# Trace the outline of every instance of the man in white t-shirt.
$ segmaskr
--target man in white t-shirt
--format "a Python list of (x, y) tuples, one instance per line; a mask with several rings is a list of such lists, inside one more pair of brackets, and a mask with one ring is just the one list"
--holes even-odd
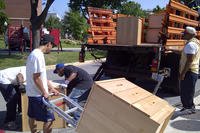
[(57, 94), (58, 92), (59, 91), (55, 90), (47, 79), (45, 64), (44, 54), (50, 53), (51, 50), (54, 44), (54, 40), (53, 36), (47, 34), (41, 37), (40, 46), (32, 51), (30, 55), (28, 57), (26, 64), (26, 78), (27, 76), (26, 85), (26, 93), (28, 97), (29, 102), (28, 107), (29, 124), (31, 131), (32, 132), (36, 132), (36, 128), (35, 121), (40, 121), (44, 122), (43, 128), (43, 132), (46, 133), (50, 133), (52, 130), (52, 124), (55, 119), (53, 113), (49, 110), (46, 107), (43, 103), (42, 100), (43, 97), (48, 98), (50, 92), (55, 93)]
[(181, 100), (183, 107), (180, 111), (180, 113), (184, 115), (189, 114), (195, 113), (195, 106), (193, 102), (195, 91), (195, 85), (198, 78), (199, 68), (200, 50), (200, 41), (194, 37), (197, 35), (196, 30), (195, 28), (187, 26), (184, 32), (184, 39), (187, 40), (186, 44), (182, 52), (179, 68), (179, 75), (181, 91), (180, 96), (181, 96)]
[(16, 116), (17, 110), (16, 112), (17, 106), (18, 103), (18, 111), (21, 111), (21, 103), (19, 90), (16, 89), (18, 89), (17, 86), (18, 84), (17, 75), (22, 74), (23, 78), (23, 83), (26, 78), (26, 67), (22, 66), (24, 67), (15, 67), (9, 68), (2, 70), (0, 70), (0, 89), (1, 93), (4, 98), (4, 99), (7, 103), (6, 104), (6, 110), (7, 108), (6, 116), (4, 122), (4, 124), (5, 128), (14, 129), (18, 128), (17, 127), (16, 123)]

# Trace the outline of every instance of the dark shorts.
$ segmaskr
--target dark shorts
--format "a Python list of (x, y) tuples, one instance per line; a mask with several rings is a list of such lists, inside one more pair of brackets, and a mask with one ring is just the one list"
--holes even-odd
[(55, 119), (53, 112), (45, 105), (44, 105), (42, 101), (42, 97), (28, 97), (29, 102), (28, 107), (28, 115), (29, 117), (38, 121), (47, 122), (54, 121)]

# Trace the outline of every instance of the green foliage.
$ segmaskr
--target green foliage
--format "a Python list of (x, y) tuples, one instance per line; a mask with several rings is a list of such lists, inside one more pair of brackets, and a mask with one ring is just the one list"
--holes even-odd
[(136, 2), (132, 1), (127, 2), (123, 3), (120, 9), (119, 8), (119, 13), (128, 15), (132, 15), (138, 17), (145, 17), (146, 15), (145, 11), (143, 9), (142, 11), (141, 5)]
[(70, 10), (69, 12), (66, 12), (63, 20), (63, 29), (68, 35), (73, 37), (75, 40), (79, 40), (83, 41), (85, 36), (87, 35), (87, 24), (86, 20), (78, 11), (74, 11)]
[(92, 6), (90, 7), (106, 8), (114, 9), (118, 9), (120, 8), (122, 3), (128, 1), (126, 0), (70, 0), (69, 5), (70, 8), (75, 11), (80, 11), (78, 12), (82, 11), (83, 14), (86, 14), (87, 10), (87, 7)]
[(3, 10), (4, 8), (5, 10), (5, 1), (4, 0), (0, 0), (0, 34), (4, 33), (4, 32), (6, 28), (4, 25), (5, 21), (9, 20), (8, 19), (6, 15)]
[(156, 7), (156, 8), (153, 9), (153, 12), (156, 13), (160, 12), (161, 11), (165, 10), (165, 8), (161, 8), (158, 4)]
[(46, 22), (45, 21), (44, 26), (48, 29), (52, 28), (61, 29), (62, 25), (61, 20), (60, 22), (59, 18), (51, 16), (50, 16)]
[(0, 10), (3, 9), (5, 9), (5, 0), (0, 0)]

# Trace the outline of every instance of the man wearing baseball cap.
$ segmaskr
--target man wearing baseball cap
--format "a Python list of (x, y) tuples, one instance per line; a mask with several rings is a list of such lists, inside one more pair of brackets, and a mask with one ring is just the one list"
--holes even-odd
[[(67, 65), (65, 66), (64, 64), (60, 63), (61, 64), (57, 64), (55, 68), (54, 73), (57, 74), (61, 77), (65, 76), (64, 77), (65, 79), (65, 83), (67, 86), (67, 92), (69, 96), (72, 100), (76, 102), (82, 106), (84, 106), (84, 103), (87, 98), (88, 95), (91, 88), (93, 84), (93, 81), (89, 74), (84, 70), (78, 67), (71, 65)], [(74, 117), (75, 120), (78, 121), (80, 117), (80, 113), (82, 112), (77, 111), (73, 113)]]
[(183, 34), (183, 38), (187, 41), (182, 51), (179, 67), (179, 75), (181, 92), (180, 97), (181, 95), (181, 100), (183, 107), (180, 111), (181, 116), (182, 115), (185, 115), (195, 113), (195, 106), (193, 102), (194, 95), (195, 91), (195, 85), (198, 78), (199, 68), (200, 50), (200, 41), (196, 38), (195, 37), (197, 34), (196, 29), (192, 27), (188, 26), (187, 26)]
[(26, 89), (26, 93), (28, 97), (28, 110), (29, 124), (31, 131), (32, 132), (36, 132), (37, 125), (35, 125), (35, 121), (41, 121), (44, 123), (43, 128), (43, 132), (46, 133), (50, 133), (52, 130), (52, 124), (55, 119), (53, 113), (49, 110), (46, 107), (43, 103), (42, 100), (43, 97), (48, 98), (50, 92), (57, 94), (59, 92), (53, 88), (53, 87), (47, 79), (45, 61), (44, 54), (46, 53), (50, 53), (51, 50), (54, 44), (54, 37), (50, 35), (46, 34), (47, 35), (42, 36), (39, 47), (33, 50), (30, 54), (27, 59), (26, 66), (26, 84), (27, 82)]

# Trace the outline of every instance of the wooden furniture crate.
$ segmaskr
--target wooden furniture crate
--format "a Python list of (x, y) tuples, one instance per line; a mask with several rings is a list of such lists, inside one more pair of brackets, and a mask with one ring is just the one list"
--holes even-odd
[(167, 125), (170, 118), (173, 114), (174, 108), (167, 103), (167, 102), (160, 98), (132, 83), (123, 78), (118, 78), (120, 79), (116, 79), (100, 81), (95, 82), (91, 91), (84, 110), (76, 130), (79, 133), (162, 133)]
[(116, 28), (115, 30), (116, 25), (114, 21), (113, 20), (113, 15), (112, 10), (107, 9), (103, 9), (91, 7), (88, 7), (89, 18), (88, 21), (90, 25), (90, 29), (89, 27), (88, 32), (90, 36), (88, 39), (88, 44), (115, 44), (116, 42)]
[[(167, 50), (182, 50), (185, 44), (184, 42), (185, 42), (182, 38), (182, 34), (181, 34), (184, 30), (186, 26), (191, 26), (197, 29), (199, 29), (199, 23), (198, 19), (199, 15), (197, 11), (191, 9), (185, 5), (180, 3), (180, 2), (174, 0), (170, 0), (169, 4), (167, 6), (166, 11), (166, 15), (164, 19), (162, 31), (163, 35), (165, 35), (164, 40), (163, 38), (164, 45)], [(198, 37), (200, 37), (199, 34)]]
[(147, 30), (146, 28), (145, 42), (152, 43), (158, 43), (161, 29), (158, 28), (157, 30), (157, 28), (153, 29), (148, 28)]
[(142, 32), (142, 20), (137, 18), (137, 17), (132, 16), (130, 17), (124, 17), (118, 18), (117, 23), (117, 45), (137, 45), (141, 44)]
[[(21, 97), (22, 114), (22, 129), (23, 133), (25, 131), (30, 131), (29, 125), (28, 122), (28, 114), (27, 116), (28, 108), (28, 98), (26, 94), (22, 94)], [(53, 128), (65, 128), (66, 126), (66, 122), (55, 113), (54, 112), (55, 120), (53, 123)], [(36, 122), (37, 126), (38, 131), (39, 130), (43, 129), (43, 122), (36, 121), (38, 122)], [(65, 109), (65, 105), (61, 104), (59, 107), (63, 110)], [(50, 100), (53, 99), (58, 98), (58, 96), (53, 96), (55, 97), (50, 98)], [(65, 92), (61, 91), (59, 92), (61, 92), (65, 94), (66, 94)]]
[(152, 14), (148, 16), (148, 20), (149, 24), (148, 22), (148, 28), (154, 28), (158, 29), (162, 28), (162, 21), (165, 15), (165, 13), (154, 13), (156, 14)]

